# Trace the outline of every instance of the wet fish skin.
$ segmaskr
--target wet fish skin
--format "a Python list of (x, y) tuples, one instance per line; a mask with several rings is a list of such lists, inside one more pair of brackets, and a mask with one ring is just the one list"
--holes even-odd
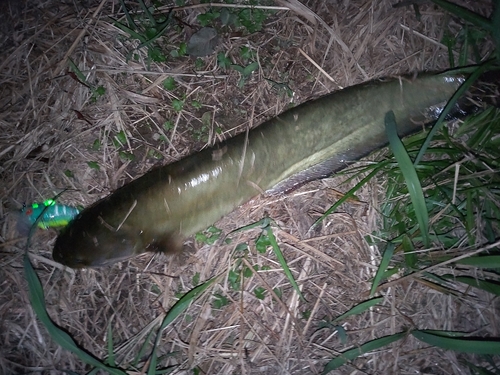
[(393, 109), (398, 123), (398, 132), (402, 136), (415, 132), (432, 119), (431, 108), (443, 106), (464, 80), (462, 76), (450, 74), (424, 75), (415, 78), (404, 77), (387, 81), (374, 81), (341, 90), (293, 108), (249, 131), (236, 136), (219, 145), (198, 152), (171, 164), (152, 170), (84, 210), (58, 235), (53, 252), (53, 259), (71, 268), (96, 267), (113, 263), (147, 251), (172, 252), (180, 248), (185, 238), (205, 228), (253, 197), (265, 191), (273, 193), (284, 191), (304, 182), (326, 176), (347, 166), (347, 162), (356, 160), (387, 144), (384, 125), (384, 114)]

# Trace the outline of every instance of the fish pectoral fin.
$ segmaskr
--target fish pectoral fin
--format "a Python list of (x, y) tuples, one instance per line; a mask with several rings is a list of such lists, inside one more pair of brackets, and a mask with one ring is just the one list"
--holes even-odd
[(150, 252), (155, 252), (167, 254), (171, 254), (180, 253), (183, 249), (183, 239), (178, 235), (170, 233), (163, 233), (165, 234), (155, 236), (149, 243), (144, 250)]

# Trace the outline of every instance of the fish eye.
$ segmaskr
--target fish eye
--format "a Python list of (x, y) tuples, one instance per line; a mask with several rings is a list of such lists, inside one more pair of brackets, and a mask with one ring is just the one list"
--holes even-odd
[(86, 266), (87, 264), (86, 260), (82, 258), (74, 258), (72, 261), (75, 266)]

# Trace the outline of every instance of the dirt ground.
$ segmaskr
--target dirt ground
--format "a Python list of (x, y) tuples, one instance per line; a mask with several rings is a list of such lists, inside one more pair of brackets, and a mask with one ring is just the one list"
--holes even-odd
[[(0, 286), (0, 372), (6, 374), (61, 374), (69, 370), (83, 374), (91, 368), (54, 343), (31, 309), (22, 267), (26, 239), (16, 232), (17, 212), (24, 203), (39, 202), (63, 192), (59, 199), (64, 204), (86, 207), (155, 166), (169, 163), (265, 121), (292, 106), (354, 84), (383, 77), (449, 69), (448, 49), (443, 43), (445, 35), (457, 35), (463, 26), (460, 21), (428, 2), (422, 2), (417, 11), (411, 6), (393, 7), (394, 1), (347, 0), (258, 2), (265, 6), (262, 24), (234, 27), (224, 26), (220, 18), (210, 21), (220, 35), (214, 51), (198, 59), (183, 55), (182, 46), (201, 27), (199, 15), (217, 11), (229, 17), (241, 8), (188, 3), (172, 12), (172, 24), (153, 45), (137, 49), (140, 43), (115, 24), (127, 22), (119, 1), (26, 1), (0, 0)], [(341, 176), (312, 182), (284, 196), (259, 197), (243, 205), (214, 225), (225, 234), (268, 216), (275, 221), (274, 233), (306, 300), (298, 298), (272, 251), (258, 252), (255, 243), (261, 233), (258, 228), (229, 235), (229, 244), (221, 238), (211, 245), (188, 238), (183, 255), (169, 256), (146, 254), (105, 268), (70, 270), (53, 261), (51, 254), (57, 230), (36, 231), (30, 247), (31, 258), (44, 289), (47, 309), (52, 319), (89, 352), (102, 359), (106, 358), (110, 326), (118, 365), (138, 374), (145, 367), (150, 349), (140, 352), (178, 297), (203, 281), (221, 274), (217, 282), (161, 334), (159, 365), (180, 374), (320, 374), (328, 361), (340, 352), (373, 339), (412, 328), (464, 331), (499, 337), (499, 299), (478, 291), (460, 296), (446, 295), (410, 279), (381, 290), (384, 302), (362, 314), (346, 318), (338, 330), (330, 322), (367, 297), (380, 257), (379, 249), (365, 241), (379, 226), (378, 208), (384, 192), (384, 181), (374, 181), (363, 188), (357, 199), (346, 203), (312, 232), (310, 225), (356, 182)], [(409, 336), (403, 341), (362, 356), (333, 373), (344, 374), (470, 374), (466, 361), (480, 366), (484, 358), (436, 349)], [(243, 80), (236, 69), (224, 69), (216, 57), (221, 51), (241, 68), (258, 61), (258, 67)], [(488, 17), (492, 1), (461, 2)], [(128, 10), (142, 20), (140, 3), (126, 3)], [(147, 53), (162, 52), (165, 62), (148, 58)], [(156, 14), (167, 11), (172, 4), (157, 5)], [(238, 289), (232, 283), (232, 275), (240, 276)], [(260, 271), (247, 274), (244, 269), (257, 267)], [(273, 297), (271, 290), (281, 293), (281, 301)], [(73, 63), (86, 81), (74, 74)]]

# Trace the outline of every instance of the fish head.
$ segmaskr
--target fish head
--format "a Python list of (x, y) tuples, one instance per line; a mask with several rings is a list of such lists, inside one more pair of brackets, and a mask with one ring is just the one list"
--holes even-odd
[(140, 235), (134, 233), (133, 235), (126, 231), (115, 231), (109, 228), (103, 228), (95, 229), (99, 224), (82, 227), (77, 221), (73, 222), (60, 233), (54, 246), (53, 253), (53, 259), (58, 262), (66, 266), (73, 268), (90, 268), (99, 267), (125, 260), (141, 252), (142, 246)]
[(103, 205), (93, 205), (84, 210), (69, 223), (58, 235), (53, 250), (53, 260), (72, 268), (89, 268), (105, 266), (131, 257), (143, 251), (141, 228), (136, 229), (133, 225), (121, 225), (122, 219), (118, 206), (111, 206), (111, 208), (118, 208), (118, 210), (112, 210), (108, 208), (109, 201), (105, 199)]
[[(63, 229), (56, 240), (53, 250), (53, 260), (72, 268), (94, 268), (109, 265), (132, 257), (145, 252), (159, 252), (167, 254), (183, 251), (183, 237), (177, 232), (173, 232), (167, 228), (156, 228), (133, 221), (129, 224), (122, 224), (110, 217), (103, 218), (102, 212), (96, 213), (92, 209), (84, 211)], [(139, 220), (143, 223), (148, 220)]]

